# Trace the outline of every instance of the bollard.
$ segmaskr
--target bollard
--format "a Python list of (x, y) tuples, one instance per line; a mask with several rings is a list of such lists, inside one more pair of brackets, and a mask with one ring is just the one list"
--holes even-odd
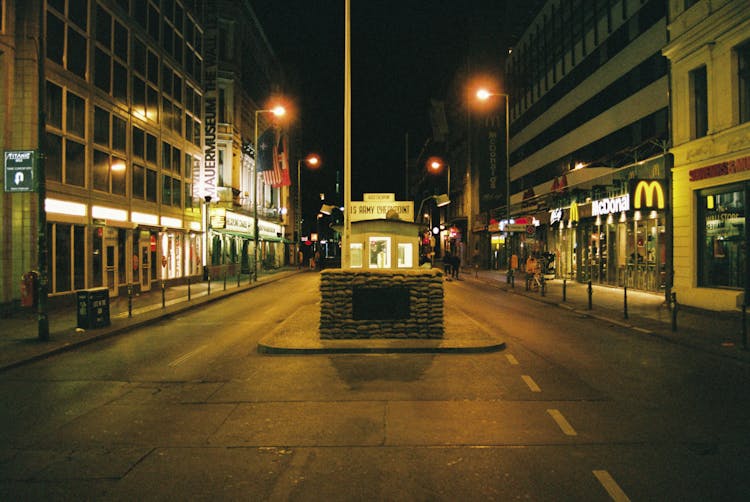
[(672, 332), (677, 331), (677, 312), (678, 310), (677, 297), (676, 293), (672, 293), (671, 303), (672, 305)]
[(742, 341), (743, 349), (746, 350), (748, 349), (747, 331), (746, 316), (746, 304), (747, 303), (743, 302), (742, 309)]
[(242, 271), (238, 270), (237, 275), (237, 285), (238, 289), (240, 287), (241, 277), (241, 272)]
[(207, 295), (210, 295), (211, 289), (211, 278), (210, 273), (207, 278)]
[(128, 294), (128, 317), (132, 319), (132, 300), (133, 286), (132, 284), (128, 284), (127, 292)]
[(593, 292), (592, 285), (592, 281), (589, 280), (587, 289), (588, 295), (588, 310), (592, 310), (592, 298)]
[(511, 269), (510, 274), (510, 278), (511, 288), (513, 288), (514, 290), (515, 284), (515, 274), (513, 269)]
[(565, 302), (566, 300), (567, 281), (567, 279), (563, 279), (562, 296), (562, 301)]
[(627, 293), (627, 286), (626, 286), (623, 288), (624, 292), (624, 319), (628, 319), (628, 312)]
[(165, 308), (165, 281), (162, 280), (161, 283), (161, 290), (162, 304), (162, 308)]
[(191, 299), (191, 279), (189, 276), (187, 279), (187, 291), (188, 301), (192, 300)]
[(226, 291), (227, 283), (227, 273), (225, 269), (223, 279), (223, 290)]
[(541, 277), (540, 293), (542, 297), (545, 297), (546, 295), (546, 281), (543, 275)]

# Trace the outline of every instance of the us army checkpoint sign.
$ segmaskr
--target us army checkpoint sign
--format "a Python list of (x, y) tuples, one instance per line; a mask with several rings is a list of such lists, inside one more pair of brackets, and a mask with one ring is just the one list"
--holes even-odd
[(5, 192), (30, 192), (34, 191), (35, 151), (4, 151)]

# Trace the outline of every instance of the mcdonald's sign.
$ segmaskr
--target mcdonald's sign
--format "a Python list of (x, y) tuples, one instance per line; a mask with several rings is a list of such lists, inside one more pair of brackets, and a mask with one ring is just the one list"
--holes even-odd
[(661, 180), (640, 180), (633, 182), (632, 197), (634, 209), (650, 208), (651, 209), (664, 209), (666, 206), (666, 198), (664, 188)]

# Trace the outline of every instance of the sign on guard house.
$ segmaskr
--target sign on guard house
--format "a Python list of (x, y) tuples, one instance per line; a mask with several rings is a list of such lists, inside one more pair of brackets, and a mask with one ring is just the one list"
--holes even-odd
[(4, 151), (5, 192), (30, 192), (34, 191), (35, 151)]
[(661, 181), (657, 180), (640, 180), (631, 182), (632, 189), (631, 189), (633, 208), (637, 210), (642, 209), (664, 209), (666, 206), (666, 198), (664, 189)]

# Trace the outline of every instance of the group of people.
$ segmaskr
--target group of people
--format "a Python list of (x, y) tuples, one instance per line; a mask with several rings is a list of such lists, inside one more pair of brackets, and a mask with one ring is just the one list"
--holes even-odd
[(459, 280), (459, 276), (461, 261), (459, 254), (453, 254), (449, 251), (446, 251), (444, 255), (443, 260), (444, 272), (448, 280), (454, 279)]

